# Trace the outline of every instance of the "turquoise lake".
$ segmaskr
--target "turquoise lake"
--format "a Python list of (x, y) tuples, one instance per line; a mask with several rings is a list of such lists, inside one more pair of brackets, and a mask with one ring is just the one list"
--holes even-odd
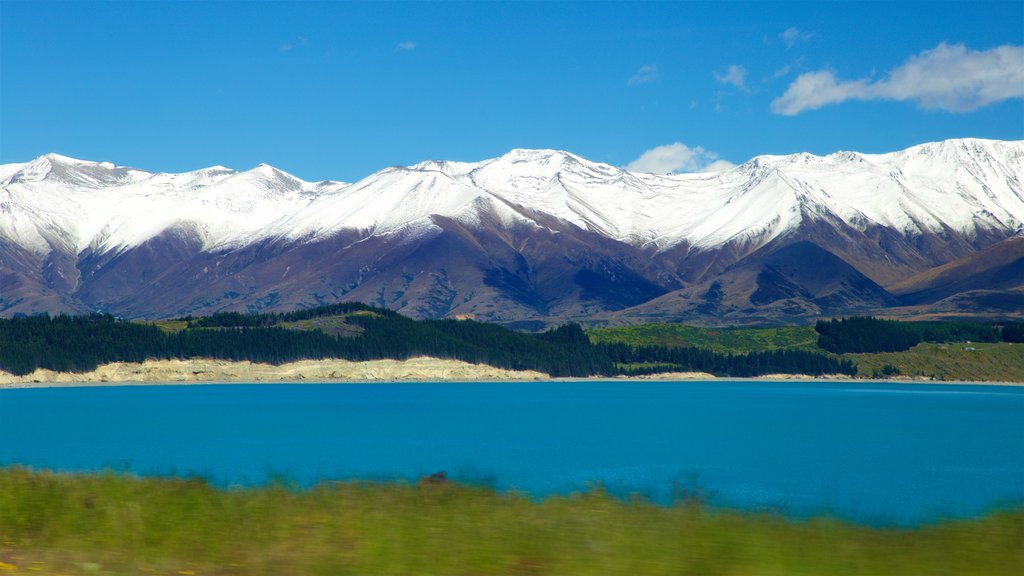
[(729, 382), (613, 382), (505, 383), (305, 384), (109, 387), (0, 390), (0, 463), (66, 470), (114, 469), (154, 475), (202, 475), (221, 485), (263, 483), (275, 477), (307, 485), (321, 479), (411, 479), (442, 470), (451, 478), (539, 496), (580, 490), (599, 482), (615, 494), (637, 493), (666, 504), (678, 493), (699, 491), (715, 505), (784, 512), (795, 517), (826, 512), (873, 524), (910, 524), (942, 518), (979, 515), (995, 507), (1024, 505), (1024, 388), (909, 384)]

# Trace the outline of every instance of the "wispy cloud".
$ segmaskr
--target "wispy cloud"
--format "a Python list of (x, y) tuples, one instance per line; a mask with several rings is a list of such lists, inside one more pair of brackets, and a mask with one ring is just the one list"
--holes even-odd
[(398, 51), (411, 51), (417, 49), (417, 42), (410, 40), (406, 40), (396, 45), (395, 50)]
[(812, 33), (800, 31), (800, 30), (794, 27), (790, 27), (779, 34), (779, 38), (786, 44), (787, 48), (792, 48), (796, 43), (808, 40), (813, 37)]
[(777, 114), (792, 115), (851, 100), (887, 100), (916, 102), (923, 109), (956, 112), (969, 112), (990, 104), (1013, 98), (1024, 98), (1024, 46), (1006, 45), (983, 51), (970, 50), (962, 44), (950, 45), (941, 42), (936, 48), (921, 52), (890, 72), (887, 78), (874, 81), (868, 78), (849, 81), (839, 80), (834, 71), (826, 69), (802, 74), (795, 79), (783, 95), (771, 102), (771, 110)]
[(627, 83), (630, 85), (636, 85), (648, 83), (655, 81), (659, 75), (659, 70), (657, 64), (647, 64), (642, 66), (628, 79)]
[(626, 166), (628, 171), (662, 174), (678, 172), (706, 172), (726, 170), (735, 166), (730, 162), (720, 159), (716, 153), (706, 150), (700, 146), (693, 147), (678, 142), (656, 147), (646, 151)]
[(745, 83), (747, 71), (744, 66), (735, 64), (729, 66), (724, 73), (714, 73), (715, 79), (722, 84), (731, 85), (741, 90), (747, 90)]
[(298, 47), (305, 47), (309, 45), (308, 39), (303, 36), (298, 36), (294, 41), (286, 42), (279, 46), (279, 52), (289, 52), (293, 50)]

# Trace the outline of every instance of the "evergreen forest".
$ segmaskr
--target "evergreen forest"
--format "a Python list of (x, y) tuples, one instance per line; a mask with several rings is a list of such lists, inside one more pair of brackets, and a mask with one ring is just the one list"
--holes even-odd
[(706, 372), (719, 376), (749, 377), (767, 374), (856, 375), (857, 364), (839, 354), (907, 351), (921, 342), (1024, 342), (1024, 322), (999, 325), (964, 322), (906, 322), (860, 317), (821, 321), (816, 324), (817, 346), (739, 351), (714, 350), (706, 346), (614, 341), (590, 338), (578, 324), (569, 324), (540, 333), (517, 332), (497, 325), (467, 320), (414, 320), (391, 311), (353, 302), (284, 313), (250, 314), (231, 312), (159, 322), (126, 321), (109, 315), (53, 316), (45, 315), (0, 319), (0, 370), (21, 376), (40, 368), (63, 372), (85, 372), (109, 362), (141, 362), (145, 360), (206, 358), (276, 364), (306, 359), (338, 358), (347, 360), (402, 359), (424, 356), (457, 360), (515, 370), (534, 370), (558, 377), (637, 375), (683, 371)]
[(773, 373), (823, 374), (856, 374), (854, 363), (822, 353), (800, 350), (780, 350), (730, 354), (695, 347), (631, 346), (619, 343), (593, 343), (578, 324), (569, 324), (541, 333), (525, 333), (471, 320), (413, 320), (388, 310), (348, 303), (279, 314), (218, 313), (208, 317), (178, 319), (175, 330), (153, 323), (125, 321), (109, 315), (41, 316), (0, 319), (0, 370), (22, 376), (40, 368), (66, 372), (85, 372), (109, 362), (140, 362), (147, 359), (208, 358), (278, 364), (305, 359), (339, 358), (355, 361), (379, 359), (404, 359), (420, 356), (453, 359), (516, 370), (534, 370), (558, 377), (614, 376), (683, 371), (709, 372), (718, 376), (754, 376)]
[(922, 342), (938, 343), (959, 342), (1024, 342), (1024, 323), (1012, 323), (1004, 325), (1001, 329), (995, 325), (971, 322), (934, 321), (928, 322), (910, 322), (878, 319), (871, 317), (853, 317), (817, 322), (815, 329), (819, 334), (818, 347), (837, 354), (852, 353), (898, 352), (905, 351)]

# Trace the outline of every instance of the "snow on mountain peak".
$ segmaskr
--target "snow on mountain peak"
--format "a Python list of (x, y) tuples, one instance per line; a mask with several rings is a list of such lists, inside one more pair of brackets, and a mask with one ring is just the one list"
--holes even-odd
[(27, 163), (0, 166), (0, 237), (5, 237), (34, 252), (44, 254), (55, 248), (79, 252), (89, 248), (102, 252), (129, 249), (173, 227), (186, 227), (198, 233), (207, 248), (231, 245), (251, 237), (252, 232), (305, 205), (317, 193), (316, 186), (266, 165), (241, 173), (219, 166), (183, 173), (154, 173), (102, 163), (85, 161), (49, 154)]
[(970, 234), (980, 229), (1019, 229), (1024, 219), (1024, 142), (960, 139), (919, 145), (891, 154), (867, 154), (845, 151), (823, 156), (803, 153), (781, 156), (758, 156), (735, 168), (716, 173), (659, 175), (634, 173), (558, 150), (515, 149), (498, 157), (477, 162), (427, 161), (408, 167), (389, 167), (352, 184), (330, 181), (310, 183), (263, 163), (241, 173), (219, 166), (177, 174), (154, 173), (49, 154), (26, 163), (0, 165), (0, 235), (40, 254), (54, 248), (104, 251), (129, 249), (175, 226), (185, 226), (199, 235), (206, 250), (225, 249), (269, 238), (314, 241), (348, 228), (369, 235), (416, 229), (422, 234), (437, 228), (423, 223), (436, 214), (474, 225), (482, 209), (506, 222), (534, 222), (539, 213), (623, 242), (663, 250), (682, 243), (705, 249), (736, 241), (761, 244), (794, 229), (807, 218), (841, 221), (858, 229), (879, 225), (909, 236), (949, 228)]
[(507, 165), (514, 164), (531, 165), (548, 168), (552, 170), (567, 169), (577, 169), (581, 167), (603, 171), (609, 168), (614, 168), (606, 164), (595, 163), (567, 151), (548, 149), (514, 149), (503, 155), (486, 162), (486, 164)]
[(52, 162), (75, 165), (90, 164), (98, 164), (98, 162), (82, 160), (51, 152), (40, 157)]
[(481, 165), (481, 162), (463, 162), (439, 160), (427, 160), (408, 167), (412, 170), (427, 171), (438, 171), (453, 176), (464, 176)]
[(573, 155), (564, 151), (549, 149), (536, 149), (516, 148), (511, 150), (493, 160), (514, 162), (527, 161), (545, 161), (554, 158), (561, 158)]

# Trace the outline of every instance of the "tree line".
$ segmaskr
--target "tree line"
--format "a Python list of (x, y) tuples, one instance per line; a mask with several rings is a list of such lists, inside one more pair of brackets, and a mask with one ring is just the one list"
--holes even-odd
[(148, 359), (195, 358), (199, 357), (276, 364), (305, 359), (340, 358), (355, 361), (389, 358), (400, 359), (422, 356), (449, 358), (519, 370), (536, 370), (559, 376), (582, 376), (613, 372), (611, 363), (592, 348), (579, 326), (571, 325), (538, 335), (518, 333), (495, 326), (475, 322), (433, 321), (419, 322), (397, 315), (375, 317), (352, 316), (345, 321), (362, 326), (362, 334), (355, 337), (331, 336), (317, 330), (289, 330), (242, 314), (234, 325), (223, 315), (215, 329), (192, 327), (168, 334), (155, 326), (123, 321), (108, 315), (62, 316), (41, 316), (0, 320), (0, 369), (16, 374), (27, 374), (39, 368), (68, 372), (90, 371), (101, 364), (118, 361), (139, 362)]
[(706, 372), (719, 376), (751, 377), (766, 374), (804, 374), (818, 376), (829, 374), (856, 375), (857, 368), (851, 361), (837, 358), (823, 354), (801, 350), (778, 350), (754, 352), (743, 354), (724, 354), (701, 348), (689, 347), (639, 346), (633, 347), (619, 343), (598, 345), (620, 368), (620, 373), (633, 375), (672, 371), (687, 371)]
[[(66, 315), (0, 319), (0, 369), (22, 376), (40, 368), (66, 372), (84, 372), (113, 361), (140, 362), (149, 359), (185, 359), (198, 357), (277, 364), (304, 359), (340, 358), (355, 361), (423, 356), (455, 359), (515, 370), (533, 370), (556, 376), (608, 376), (673, 371), (700, 371), (722, 376), (752, 376), (771, 373), (854, 374), (856, 369), (850, 362), (811, 352), (785, 351), (725, 354), (697, 348), (631, 347), (621, 344), (592, 344), (579, 324), (570, 324), (537, 334), (516, 332), (496, 325), (467, 320), (412, 320), (397, 313), (360, 304), (343, 304), (281, 314), (253, 314), (223, 313), (201, 318), (185, 318), (188, 327), (177, 332), (164, 332), (154, 325), (124, 321), (109, 315), (70, 316)], [(345, 321), (362, 329), (359, 335), (330, 335), (318, 330), (290, 330), (277, 325), (286, 322), (346, 314)], [(350, 314), (367, 310), (374, 314)]]
[(905, 351), (922, 342), (944, 343), (955, 342), (1024, 342), (1024, 323), (1010, 323), (1002, 326), (973, 322), (932, 321), (926, 322), (913, 322), (877, 319), (872, 317), (852, 317), (817, 322), (815, 328), (818, 334), (818, 347), (837, 354), (850, 353), (893, 352)]

